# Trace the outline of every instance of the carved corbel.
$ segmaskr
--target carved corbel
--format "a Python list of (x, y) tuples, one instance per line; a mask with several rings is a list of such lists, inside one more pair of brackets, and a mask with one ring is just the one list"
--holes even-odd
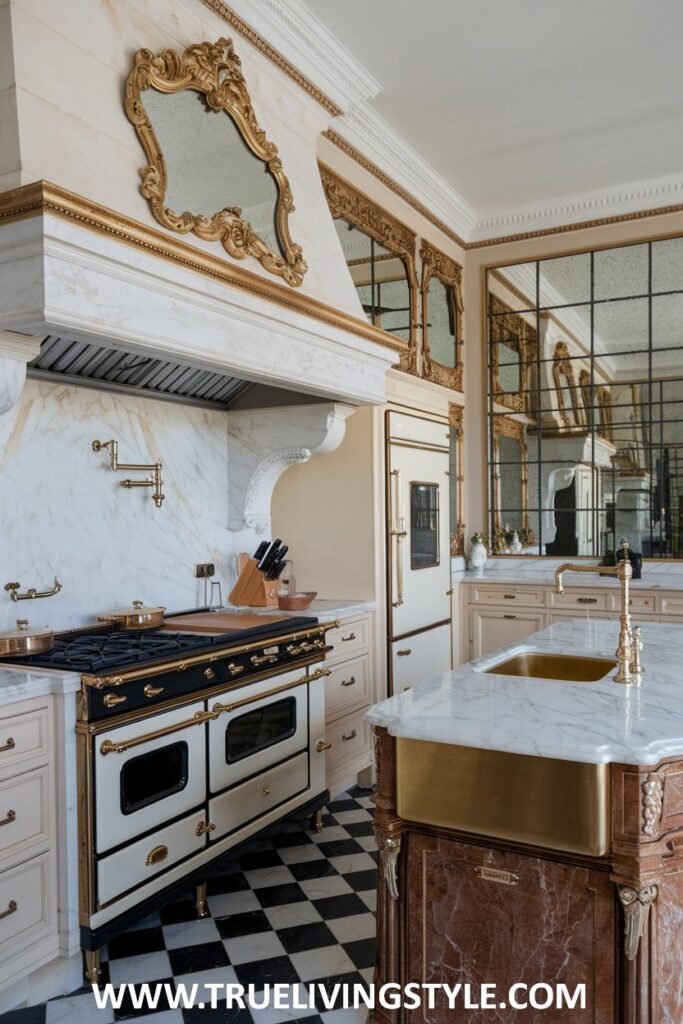
[(641, 784), (642, 804), (642, 831), (644, 835), (651, 836), (655, 835), (662, 816), (663, 806), (665, 776), (663, 772), (651, 772)]
[(26, 378), (26, 366), (38, 353), (40, 349), (41, 338), (10, 332), (0, 331), (0, 416), (8, 411), (18, 400), (22, 392)]
[(627, 960), (632, 961), (636, 959), (639, 947), (640, 939), (644, 934), (648, 923), (650, 908), (657, 898), (658, 894), (658, 884), (650, 884), (638, 889), (628, 885), (618, 884), (617, 888), (620, 901), (624, 910), (624, 955)]
[(375, 832), (379, 853), (380, 875), (384, 878), (390, 898), (394, 900), (399, 900), (398, 877), (398, 858), (401, 847), (401, 833), (394, 835), (386, 834), (376, 827)]

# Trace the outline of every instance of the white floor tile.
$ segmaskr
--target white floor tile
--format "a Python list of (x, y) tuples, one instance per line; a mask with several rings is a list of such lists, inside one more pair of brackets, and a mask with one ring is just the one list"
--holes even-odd
[[(237, 983), (237, 975), (230, 965), (201, 972), (183, 975), (179, 980), (185, 985), (186, 991), (189, 995), (194, 984), (198, 984), (198, 989), (195, 1003), (204, 1002), (210, 1007), (212, 989), (203, 989), (204, 984), (219, 984), (223, 986)], [(218, 992), (218, 1005), (224, 1007), (224, 994), (221, 1002), (221, 993)]]
[(258, 909), (261, 905), (255, 893), (251, 889), (211, 896), (207, 900), (210, 912), (214, 918), (223, 917)]
[(301, 888), (309, 900), (322, 899), (332, 896), (347, 894), (353, 891), (351, 887), (341, 875), (330, 875), (318, 879), (304, 880), (299, 883)]
[(159, 951), (133, 956), (116, 959), (109, 962), (110, 981), (116, 985), (128, 983), (136, 983), (151, 982), (172, 977), (172, 971), (167, 952)]
[(315, 922), (322, 920), (321, 916), (312, 903), (305, 901), (265, 909), (265, 913), (273, 929), (277, 930)]
[(291, 955), (290, 958), (302, 981), (307, 982), (318, 978), (347, 973), (355, 971), (355, 966), (341, 946), (333, 945), (313, 950), (309, 950)]
[(255, 889), (271, 886), (291, 883), (295, 880), (293, 875), (285, 865), (271, 867), (253, 870), (244, 873), (250, 886)]
[(369, 1011), (363, 1007), (356, 1009), (342, 1009), (325, 1012), (321, 1014), (321, 1018), (324, 1024), (367, 1024), (369, 1017)]
[[(184, 1024), (184, 1020), (182, 1012), (179, 1008), (175, 1010), (167, 1010), (138, 1017), (133, 1018), (136, 1024), (143, 1021), (143, 1024)], [(99, 1024), (99, 1018), (93, 1020), (92, 1024)]]
[(376, 919), (372, 913), (360, 913), (346, 917), (329, 920), (326, 923), (338, 941), (344, 943), (374, 937), (376, 933)]
[(375, 861), (368, 853), (355, 853), (357, 854), (344, 855), (337, 857), (330, 858), (330, 862), (337, 871), (342, 875), (358, 871), (372, 870), (377, 868)]
[(225, 949), (232, 964), (238, 964), (255, 962), (278, 956), (286, 955), (285, 949), (274, 931), (264, 931), (253, 934), (224, 940)]
[(348, 832), (341, 826), (332, 826), (324, 828), (321, 833), (313, 833), (311, 837), (316, 844), (344, 840), (348, 840), (349, 836)]
[(377, 843), (374, 834), (369, 836), (363, 836), (355, 837), (357, 842), (367, 851), (373, 851), (377, 850)]
[(177, 949), (212, 942), (219, 941), (220, 937), (215, 923), (211, 918), (162, 926), (166, 949)]
[(323, 859), (323, 855), (316, 844), (307, 844), (303, 846), (295, 846), (281, 849), (279, 852), (280, 857), (286, 864), (306, 862), (310, 861)]
[[(315, 1007), (308, 1009), (299, 1009), (295, 1008), (287, 1009), (278, 1009), (271, 1007), (260, 1009), (255, 1009), (250, 1007), (249, 1011), (255, 1024), (285, 1024), (290, 1021), (297, 1021), (314, 1015), (318, 1012)], [(306, 994), (302, 991), (301, 998), (302, 1003), (306, 1001)], [(256, 997), (260, 1002), (260, 994)]]
[(351, 810), (335, 812), (334, 817), (339, 825), (346, 825), (350, 823), (365, 822), (368, 820), (368, 816), (367, 811), (363, 808), (357, 808)]
[(376, 891), (373, 890), (359, 893), (361, 899), (368, 907), (370, 911), (374, 914), (376, 913), (377, 905), (377, 896)]
[(47, 1003), (46, 1024), (112, 1024), (114, 1017), (113, 1009), (110, 1007), (98, 1009), (91, 991), (85, 994), (69, 996)]

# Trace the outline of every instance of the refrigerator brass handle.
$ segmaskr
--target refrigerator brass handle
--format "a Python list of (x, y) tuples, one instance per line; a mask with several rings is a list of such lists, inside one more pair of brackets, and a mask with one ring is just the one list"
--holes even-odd
[[(405, 528), (405, 520), (402, 514), (401, 503), (401, 490), (400, 469), (395, 469), (389, 474), (395, 478), (396, 492), (396, 498), (395, 511), (391, 497), (391, 487), (390, 494), (390, 535), (396, 542), (396, 568), (397, 600), (392, 602), (392, 607), (400, 607), (403, 603), (403, 579), (402, 546), (403, 541), (407, 535)], [(394, 519), (394, 510), (397, 515)]]
[(145, 866), (152, 866), (165, 860), (168, 855), (168, 847), (164, 845), (159, 845), (151, 850), (147, 855), (145, 859)]
[(16, 912), (18, 907), (16, 900), (9, 900), (8, 906), (6, 910), (0, 913), (0, 919), (4, 918)]
[(399, 657), (403, 657), (408, 656), (412, 653), (412, 649), (408, 648), (409, 649), (405, 649), (397, 651), (397, 656)]
[(332, 748), (332, 744), (328, 743), (321, 739), (316, 742), (316, 752), (320, 753)]
[(0, 753), (8, 750), (14, 749), (15, 745), (15, 740), (11, 737), (9, 737), (4, 745), (0, 746)]
[(0, 821), (0, 827), (11, 823), (16, 820), (16, 812), (13, 810), (9, 810), (5, 818)]

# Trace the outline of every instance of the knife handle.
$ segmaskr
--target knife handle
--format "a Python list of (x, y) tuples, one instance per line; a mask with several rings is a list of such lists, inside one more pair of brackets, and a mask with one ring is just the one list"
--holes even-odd
[(270, 541), (265, 540), (260, 543), (253, 556), (254, 559), (259, 563), (266, 553), (270, 545)]

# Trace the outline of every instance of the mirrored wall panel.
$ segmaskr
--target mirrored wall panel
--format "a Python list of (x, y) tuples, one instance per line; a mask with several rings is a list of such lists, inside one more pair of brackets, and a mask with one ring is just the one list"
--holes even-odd
[(336, 218), (335, 225), (349, 269), (365, 313), (372, 324), (408, 342), (411, 337), (411, 292), (406, 266), (401, 258), (377, 242), (374, 238), (345, 219)]
[(623, 537), (646, 558), (683, 558), (683, 238), (674, 238), (489, 269), (487, 279), (490, 533), (495, 551), (558, 556), (601, 556), (609, 565)]

